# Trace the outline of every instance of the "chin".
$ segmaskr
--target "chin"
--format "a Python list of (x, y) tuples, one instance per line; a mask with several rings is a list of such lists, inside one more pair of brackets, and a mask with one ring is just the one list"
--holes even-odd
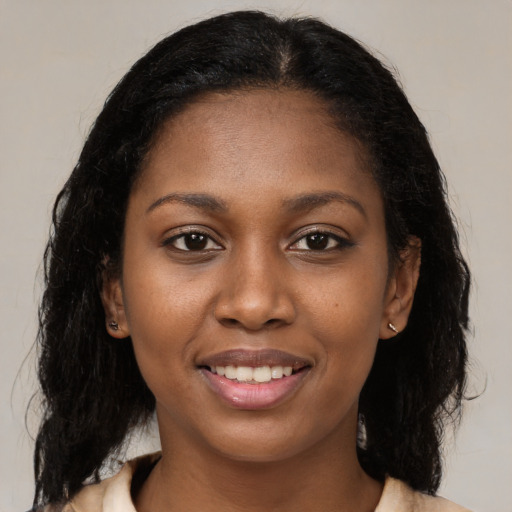
[(206, 441), (211, 448), (220, 456), (228, 460), (239, 462), (260, 464), (284, 461), (305, 454), (312, 448), (319, 445), (325, 437), (325, 432), (309, 432), (302, 432), (296, 428), (287, 428), (277, 424), (272, 427), (262, 425), (258, 426), (254, 424), (249, 428), (238, 427), (233, 430), (219, 432), (219, 435), (212, 436), (213, 432), (209, 432)]

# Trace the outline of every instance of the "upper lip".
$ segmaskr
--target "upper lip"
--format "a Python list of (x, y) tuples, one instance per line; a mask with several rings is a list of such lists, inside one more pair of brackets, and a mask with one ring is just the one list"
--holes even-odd
[(312, 366), (312, 362), (305, 358), (289, 353), (274, 349), (249, 350), (243, 349), (235, 349), (225, 351), (209, 356), (205, 357), (199, 361), (198, 366), (207, 366), (211, 367), (224, 366), (246, 366), (250, 367), (273, 366), (287, 366), (291, 367), (296, 371), (307, 366)]

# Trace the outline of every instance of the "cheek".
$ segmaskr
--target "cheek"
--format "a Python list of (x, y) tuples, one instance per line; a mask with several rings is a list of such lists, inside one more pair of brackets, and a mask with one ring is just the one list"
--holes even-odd
[(123, 270), (123, 296), (126, 315), (132, 337), (135, 341), (142, 339), (149, 343), (167, 342), (173, 339), (178, 334), (182, 337), (187, 338), (189, 331), (193, 331), (204, 308), (205, 293), (208, 287), (204, 282), (199, 283), (196, 277), (174, 270), (163, 254), (157, 258), (153, 257), (152, 265), (141, 263), (150, 258), (127, 258)]
[[(365, 271), (360, 271), (356, 265), (348, 274), (341, 273), (335, 279), (327, 279), (322, 286), (308, 287), (304, 290), (304, 298), (309, 297), (308, 314), (307, 320), (309, 329), (317, 340), (321, 340), (321, 345), (324, 352), (325, 372), (330, 377), (327, 381), (330, 388), (324, 406), (328, 408), (335, 394), (341, 395), (340, 389), (349, 401), (357, 397), (371, 369), (376, 350), (384, 307), (383, 297), (385, 293), (387, 276), (380, 266), (365, 266)], [(310, 297), (316, 297), (313, 302)]]
[(378, 339), (381, 320), (384, 312), (384, 299), (387, 282), (387, 270), (381, 265), (373, 267), (362, 265), (353, 266), (346, 272), (340, 272), (324, 276), (320, 283), (309, 284), (303, 288), (302, 298), (307, 304), (304, 309), (308, 312), (311, 328), (317, 330), (319, 336), (325, 336), (335, 344), (339, 341), (353, 342), (357, 344), (357, 340), (364, 344), (365, 340), (374, 341)]
[(151, 382), (158, 374), (163, 381), (167, 380), (166, 373), (181, 359), (187, 348), (187, 340), (192, 338), (196, 329), (198, 313), (197, 294), (191, 293), (178, 293), (177, 290), (188, 290), (189, 288), (175, 281), (169, 273), (161, 273), (157, 267), (149, 268), (131, 265), (129, 259), (124, 269), (123, 294), (126, 318), (138, 364), (147, 383), (152, 388)]
[(137, 364), (146, 383), (158, 402), (163, 400), (174, 409), (178, 402), (178, 397), (191, 403), (194, 399), (188, 384), (191, 372), (195, 371), (195, 367), (191, 364), (191, 342), (198, 330), (199, 306), (196, 294), (176, 293), (176, 284), (161, 278), (155, 279), (147, 273), (140, 280), (135, 272), (129, 279), (126, 288), (126, 313)]

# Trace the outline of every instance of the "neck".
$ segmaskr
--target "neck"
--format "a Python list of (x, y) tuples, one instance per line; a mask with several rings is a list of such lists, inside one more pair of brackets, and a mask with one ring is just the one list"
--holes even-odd
[(139, 494), (135, 498), (135, 504), (138, 512), (183, 512), (200, 510), (204, 512), (266, 512), (271, 511), (288, 512), (302, 510), (326, 512), (330, 511), (371, 512), (375, 509), (382, 491), (382, 485), (365, 474), (358, 462), (353, 437), (345, 440), (337, 434), (336, 439), (323, 438), (322, 443), (298, 454), (278, 461), (258, 462), (233, 460), (199, 446), (195, 443), (174, 439), (168, 444), (169, 438), (162, 436), (162, 458), (150, 475)]

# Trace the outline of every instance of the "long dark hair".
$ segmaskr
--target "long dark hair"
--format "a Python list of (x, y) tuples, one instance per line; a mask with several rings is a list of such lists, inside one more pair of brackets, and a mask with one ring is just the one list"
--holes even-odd
[(424, 129), (391, 72), (354, 39), (315, 19), (278, 19), (260, 12), (243, 11), (223, 15), (187, 27), (160, 42), (132, 67), (110, 95), (87, 140), (75, 169), (57, 198), (53, 212), (53, 228), (45, 254), (45, 290), (40, 309), (39, 350), (39, 375), (45, 408), (35, 448), (36, 504), (59, 502), (78, 491), (85, 480), (98, 478), (100, 468), (121, 445), (131, 429), (146, 422), (155, 409), (155, 400), (140, 375), (130, 343), (118, 343), (105, 332), (105, 317), (99, 293), (105, 273), (119, 271), (127, 197), (158, 127), (204, 92), (258, 87), (306, 89), (324, 100), (339, 127), (356, 137), (366, 150), (371, 171), (383, 195), (390, 255), (397, 256), (412, 234), (422, 240), (422, 268), (408, 327), (392, 341), (380, 343), (372, 369), (360, 397), (360, 413), (367, 440), (359, 449), (360, 463), (369, 474), (381, 480), (387, 475), (403, 480), (416, 489), (435, 493), (441, 478), (440, 443), (446, 418), (457, 418), (464, 393), (469, 273), (459, 249), (457, 234), (447, 202), (444, 179)]

